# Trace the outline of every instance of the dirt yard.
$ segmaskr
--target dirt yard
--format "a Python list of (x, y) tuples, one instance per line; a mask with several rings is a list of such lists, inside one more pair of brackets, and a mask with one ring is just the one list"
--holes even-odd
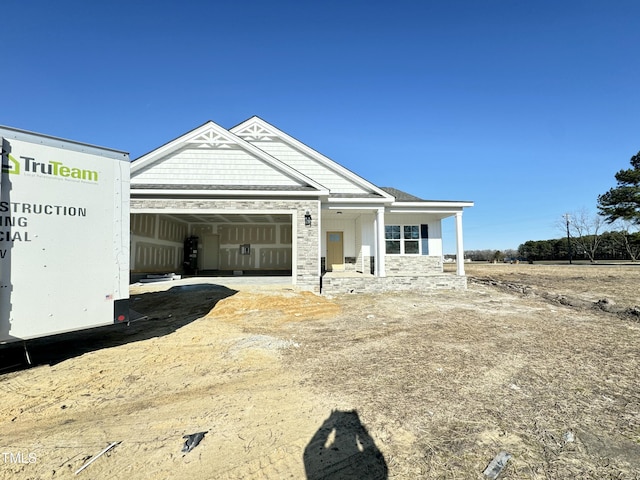
[[(640, 479), (640, 266), (468, 265), (469, 290), (386, 295), (349, 295), (327, 298), (279, 287), (156, 284), (132, 287), (132, 307), (150, 318), (130, 325), (67, 336), (54, 343), (34, 343), (30, 353), (40, 365), (26, 370), (16, 367), (21, 351), (3, 349), (0, 382), (0, 478), (201, 479), (481, 479), (489, 462), (502, 450), (512, 455), (499, 479)], [(184, 453), (185, 435), (206, 432), (191, 450)], [(86, 462), (115, 442), (111, 449), (75, 475)]]

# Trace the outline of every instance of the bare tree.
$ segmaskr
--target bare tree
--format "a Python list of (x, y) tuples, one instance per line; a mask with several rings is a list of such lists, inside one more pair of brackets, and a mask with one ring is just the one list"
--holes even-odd
[(613, 238), (617, 245), (625, 249), (633, 262), (640, 260), (640, 242), (636, 239), (637, 235), (640, 231), (640, 226), (631, 220), (618, 219), (613, 224), (614, 227)]
[(504, 256), (513, 260), (514, 259), (516, 259), (519, 255), (518, 256), (518, 251), (514, 249), (504, 249), (503, 252)]
[(594, 263), (597, 249), (601, 239), (601, 233), (600, 231), (605, 223), (605, 218), (599, 215), (591, 213), (584, 208), (574, 212), (563, 215), (558, 222), (558, 226), (563, 232), (567, 229), (572, 244), (572, 248), (578, 253), (583, 253), (589, 258), (590, 262)]

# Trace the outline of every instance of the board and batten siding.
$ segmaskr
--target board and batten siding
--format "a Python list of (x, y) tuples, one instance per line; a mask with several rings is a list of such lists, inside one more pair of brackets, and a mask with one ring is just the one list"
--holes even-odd
[(259, 159), (242, 150), (236, 149), (195, 149), (191, 148), (180, 151), (170, 157), (158, 162), (146, 169), (135, 174), (134, 180), (136, 184), (166, 184), (175, 185), (180, 184), (203, 185), (260, 185), (299, 186), (298, 182)]
[(370, 193), (368, 190), (347, 179), (341, 175), (319, 162), (311, 158), (281, 141), (251, 141), (249, 142), (308, 177), (312, 178), (317, 182), (327, 188), (333, 193), (342, 193), (363, 194)]
[(374, 224), (375, 218), (375, 214), (364, 214), (359, 217), (361, 224), (361, 253), (363, 264), (363, 272), (370, 272), (371, 268), (371, 258), (375, 256), (375, 229)]
[(442, 239), (441, 220), (429, 214), (397, 214), (389, 213), (385, 215), (385, 225), (417, 225), (428, 224), (428, 255), (442, 257)]

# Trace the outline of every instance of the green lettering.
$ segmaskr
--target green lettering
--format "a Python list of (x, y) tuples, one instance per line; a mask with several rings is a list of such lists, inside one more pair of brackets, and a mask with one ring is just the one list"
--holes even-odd
[(85, 180), (93, 181), (97, 182), (98, 180), (98, 172), (96, 171), (86, 170), (82, 170), (82, 179)]
[(67, 177), (71, 177), (75, 179), (79, 179), (96, 182), (98, 181), (98, 172), (90, 170), (82, 170), (78, 168), (72, 168), (66, 166), (60, 162), (50, 161), (49, 163), (53, 171), (49, 173), (55, 176)]
[(61, 162), (55, 162), (51, 161), (49, 162), (53, 167), (53, 175), (58, 175), (58, 167), (63, 165), (62, 164)]

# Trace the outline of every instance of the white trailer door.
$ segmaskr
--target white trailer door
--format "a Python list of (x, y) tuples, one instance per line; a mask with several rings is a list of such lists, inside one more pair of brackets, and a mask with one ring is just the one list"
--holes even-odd
[(114, 323), (114, 301), (128, 297), (128, 280), (128, 155), (120, 153), (121, 159), (112, 151), (107, 150), (104, 155), (99, 148), (38, 137), (24, 134), (4, 139), (5, 150), (3, 158), (0, 242), (1, 270), (0, 342), (33, 338)]

